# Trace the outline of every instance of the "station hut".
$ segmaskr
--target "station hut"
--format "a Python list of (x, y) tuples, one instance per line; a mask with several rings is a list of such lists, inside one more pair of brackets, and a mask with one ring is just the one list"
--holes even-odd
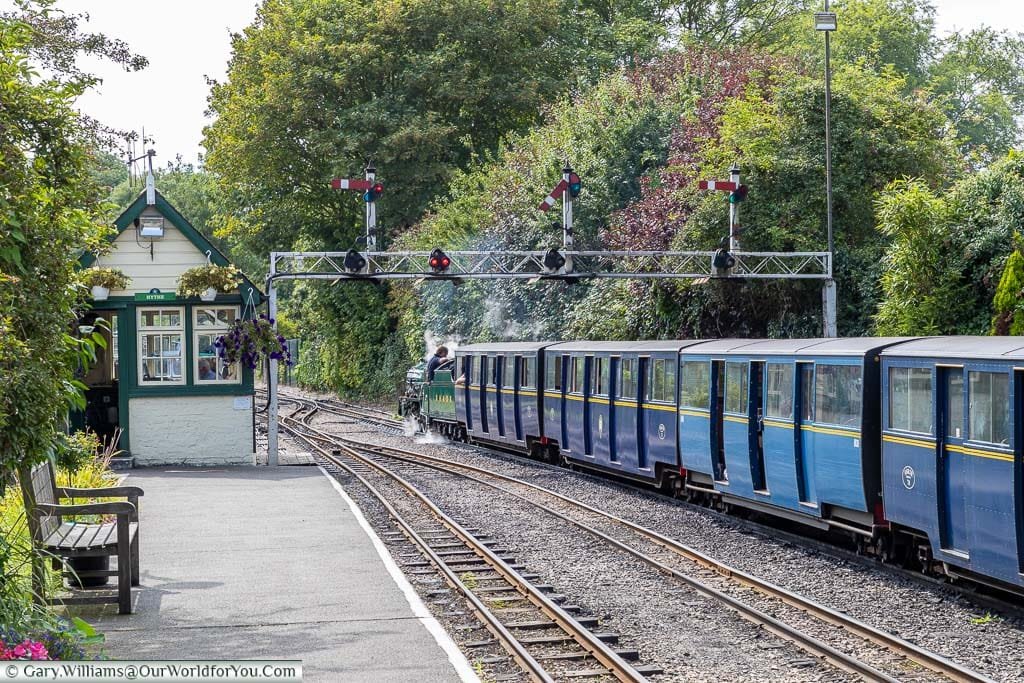
[(120, 445), (124, 466), (253, 464), (255, 450), (253, 373), (247, 368), (226, 364), (219, 358), (214, 343), (238, 317), (251, 318), (264, 298), (259, 289), (244, 276), (236, 292), (219, 293), (210, 302), (178, 294), (178, 278), (189, 268), (209, 264), (230, 265), (225, 256), (158, 192), (150, 186), (116, 220), (111, 249), (102, 255), (85, 254), (80, 260), (81, 267), (117, 268), (131, 279), (124, 290), (112, 290), (104, 300), (93, 298), (90, 311), (80, 321), (80, 330), (85, 331), (101, 317), (110, 329), (99, 328), (109, 342), (107, 350), (99, 349), (97, 362), (85, 376), (87, 409), (71, 416), (72, 428), (88, 428), (107, 440), (120, 428)]

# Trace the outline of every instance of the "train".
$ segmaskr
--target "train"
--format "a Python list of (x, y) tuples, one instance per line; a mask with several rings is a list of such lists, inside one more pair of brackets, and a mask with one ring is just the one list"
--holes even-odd
[(510, 342), (460, 346), (428, 382), (424, 363), (409, 370), (398, 412), (454, 440), (473, 442), (558, 464), (588, 469), (659, 488), (692, 501), (722, 509), (740, 509), (809, 526), (854, 540), (860, 551), (957, 579), (964, 578), (1018, 593), (1024, 593), (1024, 337), (946, 337), (787, 339), (722, 339), (667, 341)]

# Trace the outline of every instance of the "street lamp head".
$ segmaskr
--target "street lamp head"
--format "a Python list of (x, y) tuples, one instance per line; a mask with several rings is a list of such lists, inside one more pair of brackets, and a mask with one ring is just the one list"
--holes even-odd
[(820, 31), (835, 31), (837, 28), (837, 15), (833, 12), (820, 12), (814, 14), (815, 24), (815, 30)]

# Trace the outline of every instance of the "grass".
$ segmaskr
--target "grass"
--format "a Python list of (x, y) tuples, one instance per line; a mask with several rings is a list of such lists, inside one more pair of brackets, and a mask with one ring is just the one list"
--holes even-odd
[(994, 622), (996, 618), (990, 613), (986, 613), (984, 616), (970, 619), (972, 625), (982, 625)]
[(479, 584), (476, 575), (472, 572), (466, 572), (459, 576), (461, 582), (470, 590), (475, 590)]

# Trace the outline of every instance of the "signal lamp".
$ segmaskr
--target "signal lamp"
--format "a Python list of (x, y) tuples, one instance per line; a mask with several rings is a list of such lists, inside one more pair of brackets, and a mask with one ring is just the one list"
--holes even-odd
[(581, 194), (582, 184), (580, 177), (575, 173), (570, 173), (569, 176), (568, 187), (568, 191), (571, 197), (576, 198)]
[(451, 264), (451, 260), (440, 248), (435, 248), (431, 253), (428, 262), (430, 269), (436, 274), (440, 274), (446, 272), (449, 268)]
[(548, 272), (553, 273), (565, 266), (566, 260), (564, 256), (556, 249), (552, 248), (545, 255), (543, 261), (543, 265)]
[(720, 248), (715, 253), (712, 264), (714, 268), (721, 270), (727, 270), (732, 269), (735, 265), (735, 257), (724, 248)]
[(748, 190), (748, 186), (740, 184), (736, 190), (730, 193), (729, 198), (730, 203), (737, 204), (743, 201), (747, 198)]
[(345, 256), (343, 264), (347, 273), (358, 273), (363, 271), (366, 266), (366, 261), (360, 252), (354, 249), (350, 249)]
[(383, 183), (377, 182), (369, 189), (364, 193), (363, 198), (366, 203), (374, 202), (383, 194), (384, 188)]

